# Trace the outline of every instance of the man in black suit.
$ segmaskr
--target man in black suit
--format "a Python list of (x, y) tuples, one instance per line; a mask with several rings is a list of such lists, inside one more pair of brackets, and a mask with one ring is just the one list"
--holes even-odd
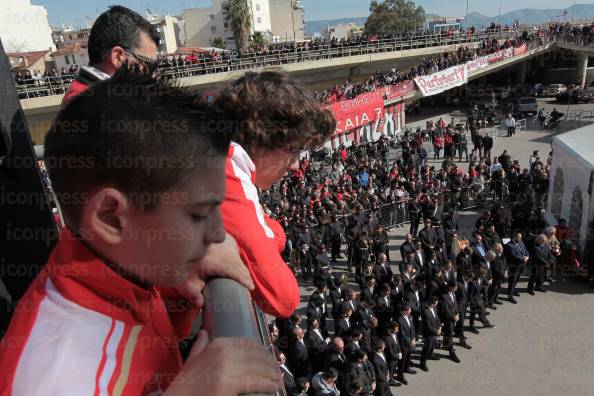
[(380, 339), (375, 342), (373, 349), (373, 353), (371, 356), (371, 362), (374, 368), (376, 377), (376, 388), (374, 394), (376, 396), (391, 396), (392, 394), (389, 387), (390, 376), (390, 372), (387, 359), (384, 353), (385, 347), (385, 342)]
[(308, 317), (318, 319), (320, 328), (325, 338), (328, 336), (326, 321), (328, 312), (327, 302), (329, 298), (329, 296), (326, 282), (322, 280), (318, 280), (316, 283), (317, 290), (314, 291), (310, 297), (308, 305)]
[(353, 311), (351, 307), (348, 302), (344, 302), (342, 309), (341, 318), (335, 325), (335, 331), (334, 335), (337, 337), (349, 337), (351, 333), (352, 329), (351, 318)]
[(443, 268), (450, 259), (449, 255), (445, 247), (445, 243), (444, 239), (438, 238), (440, 239), (437, 239), (434, 251), (437, 262)]
[(529, 253), (522, 239), (522, 233), (515, 233), (512, 241), (508, 242), (505, 247), (504, 252), (507, 261), (509, 274), (508, 279), (508, 300), (514, 304), (518, 302), (513, 298), (519, 296), (515, 289), (518, 281), (522, 273), (526, 270), (526, 266), (530, 258)]
[(460, 319), (458, 308), (458, 303), (456, 299), (456, 291), (458, 286), (456, 282), (452, 281), (448, 283), (448, 292), (441, 296), (441, 313), (443, 325), (443, 348), (449, 351), (450, 360), (460, 364), (460, 360), (455, 353), (453, 340), (454, 336), (455, 325)]
[(438, 316), (437, 309), (439, 298), (435, 296), (429, 298), (427, 305), (423, 311), (422, 315), (423, 325), (423, 329), (424, 345), (422, 349), (420, 361), (420, 368), (426, 372), (428, 371), (427, 360), (432, 357), (433, 351), (435, 347), (437, 337), (441, 336), (441, 322)]
[(346, 341), (345, 345), (344, 352), (347, 357), (350, 361), (352, 356), (355, 351), (365, 351), (361, 344), (363, 339), (363, 332), (361, 328), (357, 327), (352, 330), (350, 338)]
[(335, 337), (330, 345), (330, 349), (325, 362), (325, 370), (333, 369), (338, 372), (338, 378), (337, 385), (341, 393), (346, 390), (345, 382), (345, 378), (348, 365), (348, 361), (344, 352), (344, 343), (343, 339), (339, 337)]
[(501, 238), (495, 229), (495, 225), (492, 223), (488, 223), (487, 228), (483, 234), (483, 244), (487, 250), (495, 250), (496, 245), (502, 243)]
[(475, 271), (475, 279), (470, 283), (469, 290), (469, 294), (470, 316), (469, 321), (470, 331), (478, 335), (478, 330), (474, 327), (475, 318), (478, 314), (479, 319), (485, 328), (491, 328), (496, 327), (490, 323), (486, 316), (486, 308), (485, 304), (486, 298), (486, 293), (488, 286), (487, 280), (485, 279), (486, 271), (483, 267)]
[(353, 353), (347, 374), (347, 386), (350, 379), (356, 378), (361, 379), (364, 385), (362, 395), (368, 395), (375, 391), (376, 387), (376, 378), (374, 369), (372, 365), (368, 360), (367, 355), (365, 352), (359, 350)]
[(373, 268), (373, 273), (376, 280), (376, 284), (381, 287), (383, 284), (387, 284), (391, 281), (393, 277), (393, 273), (390, 267), (390, 263), (388, 262), (386, 254), (382, 253), (378, 253), (377, 262)]
[(504, 249), (502, 243), (496, 243), (494, 247), (496, 255), (491, 264), (492, 282), (488, 290), (488, 300), (490, 304), (495, 304), (499, 305), (503, 304), (498, 299), (499, 295), (499, 291), (501, 287), (502, 283), (507, 275), (507, 265), (505, 256), (503, 254)]
[(393, 286), (390, 292), (391, 303), (392, 311), (392, 318), (396, 318), (400, 315), (401, 307), (404, 302), (403, 300), (404, 296), (404, 286), (402, 282), (402, 278), (400, 274), (394, 276), (393, 282)]
[(450, 281), (457, 281), (456, 272), (454, 268), (451, 260), (447, 260), (443, 266), (442, 267), (443, 277), (446, 283)]
[(400, 360), (400, 364), (398, 372), (398, 381), (404, 384), (408, 384), (404, 378), (404, 373), (412, 374), (416, 374), (416, 371), (411, 369), (411, 356), (416, 346), (416, 334), (411, 315), (411, 306), (405, 303), (402, 308), (401, 316), (397, 319), (400, 327), (399, 336), (399, 343), (402, 353), (402, 359)]
[(289, 348), (288, 355), (289, 368), (296, 377), (310, 377), (311, 373), (309, 358), (308, 353), (308, 348), (304, 341), (305, 334), (304, 330), (300, 328), (296, 328), (294, 331), (295, 339)]
[(417, 338), (421, 335), (420, 320), (421, 313), (423, 308), (424, 297), (423, 288), (423, 283), (413, 280), (410, 284), (405, 296), (405, 301), (411, 308), (411, 314), (412, 322), (416, 332)]
[[(398, 335), (400, 325), (397, 321), (392, 321), (388, 324), (387, 331), (388, 334), (385, 338), (385, 342), (386, 346), (385, 353), (388, 360), (389, 369), (390, 373), (390, 385), (394, 385), (398, 384), (393, 380), (398, 370), (399, 362), (402, 358), (402, 354), (399, 342)], [(402, 377), (403, 383), (407, 383), (403, 375)]]
[(403, 286), (405, 291), (406, 292), (409, 288), (410, 283), (415, 279), (416, 279), (416, 271), (414, 267), (414, 263), (409, 262), (405, 264), (405, 269), (401, 276)]
[(456, 256), (456, 266), (457, 272), (459, 277), (461, 277), (463, 273), (473, 270), (472, 265), (472, 250), (468, 245)]
[(406, 261), (407, 254), (410, 252), (414, 252), (414, 248), (413, 239), (412, 235), (409, 233), (405, 235), (405, 240), (402, 244), (399, 249), (400, 249), (401, 257), (402, 261)]
[(461, 346), (467, 349), (472, 349), (467, 343), (467, 338), (464, 334), (464, 325), (469, 302), (468, 298), (469, 294), (468, 295), (470, 284), (474, 277), (473, 273), (469, 271), (462, 275), (462, 279), (457, 283), (456, 296), (459, 318), (455, 325), (454, 337), (455, 336), (459, 337)]
[(282, 327), (279, 327), (279, 344), (283, 347), (283, 351), (286, 352), (294, 340), (294, 330), (299, 327), (302, 320), (302, 316), (297, 313), (293, 313), (288, 320), (284, 322)]
[(366, 320), (367, 321), (376, 315), (372, 307), (375, 307), (376, 303), (372, 300), (361, 300), (359, 308), (351, 317), (351, 321), (353, 325), (358, 326), (362, 326)]
[(383, 284), (380, 288), (380, 293), (376, 299), (375, 311), (378, 319), (379, 325), (379, 336), (383, 336), (386, 334), (385, 330), (392, 316), (391, 298), (390, 293), (390, 288), (387, 284)]
[(431, 220), (427, 218), (424, 221), (424, 228), (419, 231), (418, 238), (421, 243), (424, 252), (427, 259), (431, 256), (435, 247), (437, 240), (437, 235), (435, 230), (433, 229)]
[[(552, 253), (549, 244), (546, 243), (546, 235), (541, 234), (536, 237), (531, 257), (530, 266), (530, 277), (528, 283), (528, 293), (534, 296), (534, 290), (542, 292), (546, 292), (543, 286), (546, 276), (547, 269), (555, 264), (555, 258)], [(535, 283), (537, 287), (534, 287)]]
[(335, 323), (339, 320), (341, 315), (340, 310), (342, 303), (346, 297), (346, 290), (345, 286), (346, 280), (346, 276), (341, 276), (338, 281), (336, 286), (330, 291), (329, 296), (332, 303), (332, 313)]
[(324, 370), (324, 363), (330, 341), (330, 338), (324, 337), (319, 327), (319, 321), (316, 319), (310, 319), (308, 322), (308, 329), (305, 335), (305, 341), (308, 348), (308, 354), (311, 364), (313, 374), (317, 373)]
[(286, 391), (287, 395), (294, 395), (296, 392), (296, 384), (295, 380), (296, 378), (292, 371), (287, 367), (286, 362), (286, 358), (283, 352), (277, 352), (277, 361), (279, 365), (280, 370), (283, 377), (283, 381)]
[(375, 298), (376, 290), (376, 282), (374, 277), (368, 277), (366, 280), (366, 287), (361, 291), (360, 298), (361, 301), (368, 301), (373, 302)]
[(425, 254), (425, 251), (423, 250), (421, 242), (417, 239), (414, 240), (415, 247), (414, 256), (414, 260), (416, 272), (416, 277), (421, 280), (424, 278), (426, 272), (429, 259)]
[(482, 237), (479, 233), (475, 234), (473, 242), (471, 244), (472, 253), (471, 257), (472, 263), (473, 268), (481, 267), (485, 265), (485, 258), (487, 251), (482, 241)]

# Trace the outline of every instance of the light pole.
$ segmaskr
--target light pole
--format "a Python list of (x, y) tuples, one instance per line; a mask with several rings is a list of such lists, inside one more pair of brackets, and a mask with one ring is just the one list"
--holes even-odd
[(469, 4), (469, 0), (467, 0), (466, 3), (466, 8), (465, 25), (465, 30), (468, 30), (468, 18)]
[(501, 6), (502, 0), (499, 0), (499, 9), (498, 24), (501, 25)]
[(571, 22), (573, 26), (574, 20), (575, 10), (576, 4), (576, 0), (574, 0), (574, 2), (572, 10), (572, 17)]

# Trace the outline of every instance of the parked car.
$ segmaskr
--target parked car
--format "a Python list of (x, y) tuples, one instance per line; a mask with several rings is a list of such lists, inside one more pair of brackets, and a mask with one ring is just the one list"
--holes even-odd
[(545, 89), (545, 85), (540, 83), (538, 83), (534, 85), (534, 92), (535, 96), (543, 96)]
[(547, 86), (546, 85), (544, 92), (544, 96), (553, 97), (554, 97), (565, 92), (567, 92), (567, 87), (563, 84), (551, 84)]
[(575, 104), (582, 103), (587, 103), (594, 100), (594, 92), (588, 92), (585, 90), (576, 89), (572, 89), (561, 93), (556, 96), (556, 101), (560, 103), (571, 103)]
[(538, 104), (535, 97), (522, 97), (517, 99), (515, 104), (517, 112), (525, 115), (528, 114), (532, 114), (536, 115), (539, 109)]
[(586, 84), (586, 85), (583, 91), (583, 95), (590, 98), (594, 98), (594, 80), (593, 80)]

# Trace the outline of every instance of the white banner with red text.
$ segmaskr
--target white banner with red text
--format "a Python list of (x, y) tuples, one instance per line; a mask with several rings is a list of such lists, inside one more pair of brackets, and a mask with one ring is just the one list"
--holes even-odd
[(417, 77), (413, 79), (424, 97), (435, 95), (456, 87), (464, 85), (468, 82), (468, 75), (466, 63), (461, 65), (455, 66), (430, 75)]

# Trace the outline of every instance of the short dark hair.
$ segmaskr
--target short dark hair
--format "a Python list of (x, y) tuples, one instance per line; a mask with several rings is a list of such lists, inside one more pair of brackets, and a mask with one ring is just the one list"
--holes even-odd
[(326, 380), (337, 379), (338, 377), (338, 372), (336, 369), (332, 368), (331, 368), (327, 371), (323, 372), (322, 376), (322, 379)]
[(140, 33), (145, 32), (158, 47), (160, 40), (159, 35), (155, 28), (145, 19), (139, 14), (123, 6), (116, 5), (111, 7), (96, 19), (91, 29), (88, 42), (89, 65), (95, 65), (103, 61), (108, 55), (114, 46), (120, 46), (123, 48), (134, 49), (138, 47), (139, 43)]
[(110, 79), (96, 83), (85, 94), (77, 96), (58, 114), (45, 138), (45, 164), (68, 225), (76, 230), (80, 225), (82, 209), (92, 191), (103, 186), (110, 186), (118, 189), (138, 208), (147, 212), (157, 207), (166, 193), (209, 165), (210, 161), (224, 161), (230, 143), (231, 127), (223, 115), (218, 115), (208, 110), (207, 105), (197, 101), (194, 91), (174, 86), (161, 79), (157, 80), (148, 75), (135, 74), (122, 68)]
[(309, 380), (305, 377), (298, 377), (296, 380), (296, 386), (298, 391), (300, 392), (306, 389), (307, 385), (309, 382)]
[(252, 154), (255, 149), (284, 149), (288, 151), (294, 151), (321, 146), (335, 130), (336, 122), (331, 112), (323, 108), (304, 87), (285, 72), (268, 71), (260, 73), (248, 72), (243, 76), (227, 83), (219, 90), (213, 103), (213, 107), (231, 115), (232, 119), (239, 124), (239, 131), (232, 139)]

